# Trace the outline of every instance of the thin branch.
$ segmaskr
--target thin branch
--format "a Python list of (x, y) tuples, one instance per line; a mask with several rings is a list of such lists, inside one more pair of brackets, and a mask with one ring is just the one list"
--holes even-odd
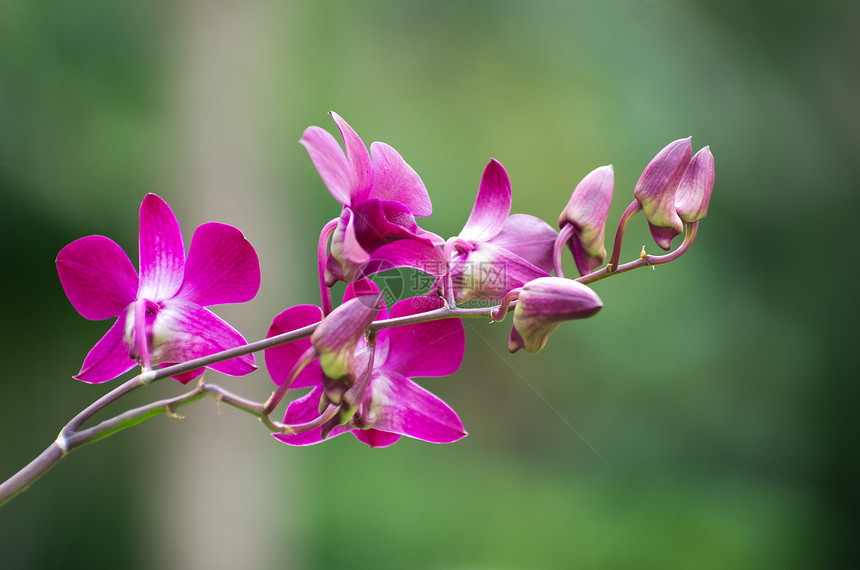
[(668, 254), (657, 256), (648, 255), (644, 253), (644, 247), (639, 259), (629, 262), (611, 270), (612, 264), (594, 272), (576, 279), (579, 283), (588, 284), (619, 274), (627, 272), (643, 267), (650, 266), (654, 266), (667, 263), (676, 259), (685, 253), (693, 243), (696, 235), (699, 221), (684, 224), (686, 231), (684, 240), (680, 246), (674, 251)]

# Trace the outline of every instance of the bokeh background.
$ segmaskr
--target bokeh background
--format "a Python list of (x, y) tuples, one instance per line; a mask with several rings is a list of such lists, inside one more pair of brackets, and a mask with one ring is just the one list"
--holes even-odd
[[(507, 325), (467, 322), (467, 359), (455, 377), (423, 381), (458, 411), (471, 435), (446, 447), (405, 440), (388, 449), (370, 450), (348, 435), (306, 450), (290, 448), (273, 440), (254, 418), (205, 400), (187, 408), (181, 421), (161, 417), (72, 453), (28, 491), (0, 509), (0, 568), (357, 568), (496, 569), (629, 568), (857, 568), (858, 560), (857, 378), (854, 369), (856, 244), (857, 167), (860, 145), (857, 5), (849, 2), (632, 1), (219, 1), (141, 2), (22, 0), (0, 2), (0, 234), (3, 246), (0, 316), (0, 478), (10, 476), (48, 445), (70, 417), (109, 388), (74, 381), (83, 357), (110, 324), (79, 318), (59, 287), (53, 260), (64, 244), (89, 233), (111, 236), (136, 259), (137, 209), (146, 192), (156, 192), (173, 205), (185, 233), (210, 220), (238, 225), (257, 248), (263, 267), (263, 289), (252, 303), (217, 310), (252, 339), (262, 338), (274, 314), (293, 304), (316, 302), (315, 245), (320, 226), (339, 212), (297, 140), (308, 124), (335, 130), (326, 111), (337, 110), (365, 139), (391, 143), (422, 176), (434, 202), (434, 215), (421, 225), (445, 236), (456, 234), (468, 216), (485, 162), (493, 156), (505, 165), (514, 185), (514, 209), (554, 222), (576, 183), (594, 167), (614, 164), (617, 196), (608, 224), (614, 225), (648, 159), (670, 140), (692, 135), (695, 149), (710, 144), (718, 165), (713, 201), (691, 253), (672, 264), (595, 284), (606, 305), (597, 317), (563, 326), (539, 355), (506, 353)], [(208, 377), (250, 397), (265, 398), (271, 386), (262, 371), (243, 379)], [(656, 250), (639, 217), (625, 244), (625, 258)], [(179, 392), (178, 383), (166, 381), (148, 388), (132, 405)]]

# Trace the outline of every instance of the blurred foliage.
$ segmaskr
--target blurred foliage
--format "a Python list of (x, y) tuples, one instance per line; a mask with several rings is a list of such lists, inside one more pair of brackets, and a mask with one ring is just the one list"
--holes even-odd
[[(856, 303), (847, 247), (858, 231), (833, 215), (854, 211), (860, 135), (857, 8), (846, 1), (792, 6), (777, 2), (567, 1), (309, 1), (241, 3), (7, 2), (0, 4), (0, 231), (5, 250), (0, 309), (0, 477), (9, 476), (49, 444), (64, 421), (107, 390), (70, 379), (108, 324), (83, 321), (66, 302), (52, 263), (61, 246), (87, 233), (109, 235), (135, 257), (138, 206), (145, 192), (156, 191), (176, 207), (186, 233), (196, 206), (183, 187), (188, 144), (177, 100), (193, 24), (231, 28), (229, 15), (253, 14), (252, 24), (218, 38), (230, 53), (257, 36), (268, 37), (266, 58), (212, 60), (226, 81), (260, 65), (268, 85), (237, 85), (244, 99), (217, 101), (219, 117), (237, 116), (253, 100), (254, 146), (264, 170), (257, 192), (285, 214), (272, 239), (298, 253), (279, 269), (263, 256), (264, 280), (288, 279), (296, 289), (278, 293), (284, 304), (314, 301), (314, 248), (319, 227), (338, 211), (297, 142), (307, 124), (334, 129), (326, 111), (336, 109), (368, 143), (382, 139), (397, 148), (427, 183), (436, 210), (422, 226), (443, 235), (456, 234), (465, 222), (488, 158), (502, 161), (514, 184), (514, 209), (554, 221), (577, 181), (597, 165), (614, 164), (617, 196), (608, 223), (615, 224), (645, 163), (668, 141), (691, 134), (696, 149), (708, 143), (716, 157), (717, 177), (710, 212), (690, 253), (673, 264), (597, 283), (605, 308), (596, 318), (563, 326), (539, 355), (506, 354), (507, 324), (467, 323), (467, 359), (457, 376), (423, 382), (458, 410), (471, 436), (449, 447), (404, 441), (386, 450), (367, 450), (349, 435), (310, 449), (290, 449), (268, 440), (253, 445), (281, 478), (266, 490), (276, 515), (292, 521), (301, 555), (277, 541), (268, 546), (280, 568), (766, 568), (853, 567), (857, 562), (856, 379), (848, 364)], [(0, 510), (0, 567), (146, 567), (158, 545), (157, 514), (192, 508), (146, 492), (146, 473), (182, 467), (154, 465), (173, 432), (146, 424), (70, 455), (28, 492)], [(657, 249), (637, 218), (625, 246), (625, 258)], [(227, 120), (215, 124), (216, 136), (231, 137)], [(246, 379), (265, 392), (264, 373)], [(269, 321), (258, 323), (249, 338), (261, 337)], [(176, 387), (159, 384), (152, 391), (169, 395)], [(258, 426), (247, 436), (268, 439)]]

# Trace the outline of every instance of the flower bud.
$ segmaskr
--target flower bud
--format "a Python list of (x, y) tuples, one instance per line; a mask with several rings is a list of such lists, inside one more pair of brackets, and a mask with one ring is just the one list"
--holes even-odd
[(321, 367), (326, 379), (326, 392), (332, 402), (339, 403), (343, 393), (355, 383), (354, 366), (356, 345), (381, 310), (383, 297), (381, 294), (360, 296), (344, 303), (323, 319), (312, 335), (311, 342), (318, 354)]
[(634, 191), (634, 196), (641, 204), (649, 223), (652, 235), (656, 243), (664, 250), (670, 249), (672, 239), (683, 231), (683, 222), (676, 212), (675, 199), (678, 186), (691, 159), (692, 152), (691, 137), (674, 141), (661, 150), (647, 166), (636, 185)]
[(567, 205), (559, 217), (559, 229), (569, 224), (576, 230), (567, 243), (573, 255), (577, 268), (582, 276), (590, 273), (603, 264), (606, 254), (604, 243), (605, 226), (612, 199), (614, 184), (614, 172), (611, 164), (592, 170), (575, 188)]
[(714, 159), (707, 145), (695, 154), (690, 162), (678, 186), (675, 202), (677, 215), (686, 223), (691, 223), (705, 217), (712, 191), (715, 175)]
[(591, 317), (602, 308), (602, 302), (595, 292), (586, 286), (576, 281), (558, 277), (545, 277), (533, 280), (523, 286), (514, 309), (513, 326), (509, 342), (509, 351), (514, 352), (522, 348), (531, 353), (537, 352), (543, 348), (549, 336), (563, 321)]

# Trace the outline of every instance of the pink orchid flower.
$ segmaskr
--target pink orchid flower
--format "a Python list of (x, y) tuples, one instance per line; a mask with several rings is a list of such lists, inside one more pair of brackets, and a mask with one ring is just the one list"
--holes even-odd
[[(310, 445), (341, 434), (349, 432), (371, 447), (383, 447), (393, 444), (403, 435), (435, 443), (449, 443), (464, 437), (466, 433), (458, 416), (446, 403), (411, 380), (414, 376), (439, 377), (450, 375), (458, 369), (463, 359), (465, 347), (464, 328), (459, 319), (445, 319), (379, 330), (371, 366), (367, 342), (362, 336), (354, 347), (353, 373), (358, 383), (367, 380), (366, 389), (356, 402), (343, 402), (351, 414), (305, 432), (293, 434), (275, 434), (275, 438), (292, 445)], [(296, 376), (290, 388), (313, 388), (308, 394), (290, 403), (283, 421), (288, 424), (300, 424), (312, 421), (320, 416), (320, 403), (327, 403), (325, 388), (330, 382), (317, 358), (311, 362)], [(265, 353), (266, 365), (274, 383), (280, 386), (287, 380), (294, 366), (312, 346), (311, 339), (303, 339), (268, 349)], [(271, 337), (321, 321), (323, 311), (317, 306), (302, 305), (289, 308), (275, 318), (269, 332)], [(391, 309), (391, 318), (413, 315), (442, 307), (444, 303), (439, 298), (419, 297), (397, 302)], [(356, 297), (354, 284), (349, 284), (344, 297), (344, 303)], [(378, 295), (378, 289), (370, 281), (363, 281), (361, 287)], [(383, 304), (378, 315), (380, 319), (389, 318), (388, 312)]]
[(553, 267), (553, 245), (557, 234), (546, 222), (534, 216), (523, 214), (510, 215), (512, 196), (511, 184), (503, 166), (493, 158), (486, 166), (472, 211), (463, 229), (458, 236), (449, 240), (446, 249), (451, 256), (450, 267), (454, 301), (459, 303), (472, 299), (499, 300), (509, 291), (537, 278), (548, 276)]
[(439, 246), (445, 241), (438, 236), (419, 227), (413, 218), (428, 216), (432, 213), (431, 201), (422, 180), (394, 148), (382, 142), (371, 143), (370, 153), (353, 129), (336, 112), (330, 112), (344, 140), (345, 152), (329, 132), (317, 126), (308, 127), (299, 141), (307, 150), (313, 163), (331, 194), (343, 207), (332, 241), (331, 250), (326, 266), (325, 279), (328, 287), (341, 280), (351, 282), (378, 271), (398, 267), (411, 267), (436, 275), (444, 273), (445, 265)]
[[(146, 370), (157, 364), (180, 363), (247, 343), (240, 333), (205, 307), (210, 305), (248, 301), (256, 295), (260, 285), (259, 261), (253, 248), (237, 228), (219, 223), (206, 223), (195, 231), (187, 261), (179, 225), (170, 207), (156, 194), (148, 194), (141, 204), (139, 242), (140, 276), (118, 244), (103, 236), (89, 236), (73, 241), (60, 251), (56, 261), (61, 284), (74, 308), (86, 319), (97, 320), (118, 317), (115, 323), (86, 356), (81, 371), (74, 378), (91, 383), (101, 383), (121, 375), (139, 363)], [(235, 376), (244, 375), (256, 369), (254, 355), (247, 355), (209, 366), (214, 370)], [(174, 377), (185, 384), (203, 372), (202, 368)]]

